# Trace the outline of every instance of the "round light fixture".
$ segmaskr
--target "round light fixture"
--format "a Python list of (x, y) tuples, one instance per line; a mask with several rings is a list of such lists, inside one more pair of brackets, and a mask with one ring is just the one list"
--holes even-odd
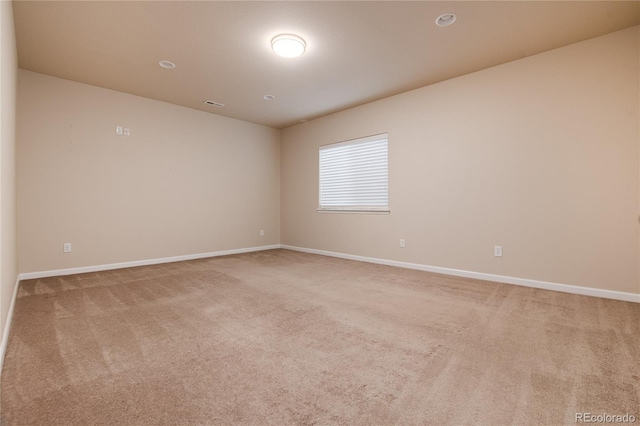
[(456, 21), (457, 17), (454, 13), (447, 13), (439, 16), (435, 21), (436, 25), (443, 27), (448, 26), (452, 24)]
[(264, 95), (263, 98), (264, 100), (269, 101), (276, 99), (274, 95)]
[(172, 62), (166, 60), (162, 60), (158, 62), (158, 64), (159, 66), (166, 69), (172, 69), (176, 67), (176, 65)]
[(306, 48), (306, 44), (304, 40), (296, 35), (288, 34), (282, 34), (274, 37), (271, 41), (272, 50), (280, 56), (291, 58), (297, 57), (302, 55)]

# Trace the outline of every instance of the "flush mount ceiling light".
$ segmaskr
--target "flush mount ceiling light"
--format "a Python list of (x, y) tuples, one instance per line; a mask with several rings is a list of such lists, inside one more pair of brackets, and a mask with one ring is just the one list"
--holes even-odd
[(454, 13), (447, 13), (439, 16), (436, 20), (436, 25), (443, 27), (444, 27), (448, 26), (452, 24), (456, 21), (457, 17)]
[(275, 96), (273, 95), (264, 95), (263, 98), (265, 100), (270, 101), (275, 99)]
[(306, 48), (306, 44), (304, 40), (296, 35), (288, 34), (282, 34), (273, 38), (271, 41), (272, 50), (281, 57), (293, 58), (301, 56), (304, 52)]
[(159, 66), (166, 69), (172, 69), (176, 67), (176, 65), (172, 62), (166, 60), (162, 60), (158, 62), (158, 64)]

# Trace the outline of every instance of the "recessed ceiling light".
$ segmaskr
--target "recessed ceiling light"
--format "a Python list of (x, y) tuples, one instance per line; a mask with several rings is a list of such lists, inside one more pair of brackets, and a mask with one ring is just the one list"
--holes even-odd
[(437, 25), (443, 27), (448, 26), (452, 24), (456, 21), (457, 17), (454, 13), (447, 13), (439, 16), (435, 21)]
[(282, 34), (273, 38), (271, 41), (272, 50), (277, 54), (284, 57), (291, 58), (301, 56), (305, 52), (306, 44), (304, 40), (298, 36), (290, 34)]
[(176, 65), (172, 62), (166, 60), (162, 60), (158, 62), (158, 64), (159, 66), (166, 69), (172, 69), (176, 67)]
[(270, 101), (275, 99), (275, 96), (273, 95), (264, 95), (263, 98), (265, 100)]

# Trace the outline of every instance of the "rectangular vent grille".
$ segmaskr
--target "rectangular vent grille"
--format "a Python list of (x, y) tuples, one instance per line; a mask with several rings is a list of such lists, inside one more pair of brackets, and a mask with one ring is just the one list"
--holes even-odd
[(207, 100), (203, 102), (205, 103), (204, 104), (221, 108), (225, 106), (226, 105), (218, 102)]

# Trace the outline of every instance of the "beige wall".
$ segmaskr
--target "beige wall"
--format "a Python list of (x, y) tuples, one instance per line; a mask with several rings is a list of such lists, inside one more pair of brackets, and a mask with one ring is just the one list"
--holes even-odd
[[(629, 29), (378, 101), (283, 130), (282, 148), (281, 199), (282, 244), (449, 268), (634, 293), (639, 293), (639, 98), (639, 28)], [(389, 132), (390, 215), (317, 214), (318, 194), (318, 146), (382, 132)], [(504, 258), (493, 257), (493, 245), (503, 245)], [(405, 238), (408, 246), (401, 250), (398, 239)]]
[[(436, 266), (627, 292), (640, 293), (640, 249), (638, 217), (640, 210), (639, 31), (636, 27), (355, 108), (281, 131), (277, 130), (25, 71), (19, 71), (18, 128), (18, 192), (20, 272), (30, 272), (122, 262), (282, 243), (290, 245)], [(390, 215), (317, 214), (317, 149), (320, 145), (388, 131), (390, 140)], [(130, 127), (132, 137), (115, 136), (115, 125)], [(504, 258), (493, 258), (493, 245), (504, 246)], [(72, 254), (62, 254), (63, 242), (73, 243)], [(398, 239), (406, 238), (408, 247), (399, 249)], [(266, 237), (258, 237), (259, 228), (266, 230)]]
[[(19, 263), (20, 272), (32, 272), (124, 262), (277, 244), (280, 238), (279, 215), (280, 131), (265, 127), (113, 91), (20, 70), (18, 84), (17, 126), (19, 137), (17, 150)], [(116, 125), (131, 128), (131, 137), (116, 136)], [(72, 243), (72, 253), (63, 254), (64, 242)], [(265, 237), (259, 237), (259, 229), (265, 229)]]
[(0, 116), (0, 337), (4, 331), (8, 313), (17, 277), (16, 207), (15, 151), (16, 131), (15, 120), (17, 59), (12, 6), (11, 2), (1, 0), (0, 5)]

